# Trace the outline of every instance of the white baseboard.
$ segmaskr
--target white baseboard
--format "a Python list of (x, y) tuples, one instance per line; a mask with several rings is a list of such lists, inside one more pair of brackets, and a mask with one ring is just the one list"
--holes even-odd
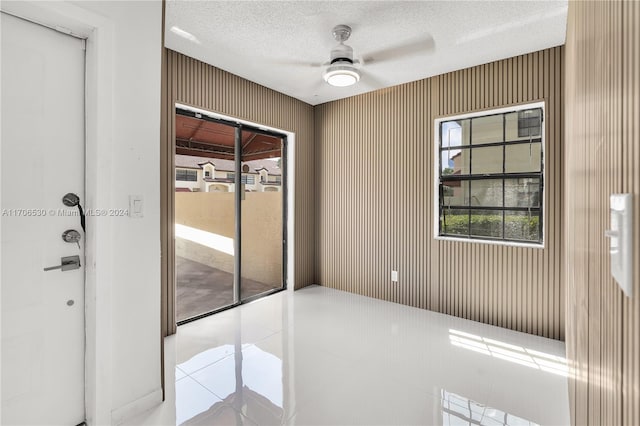
[(162, 389), (158, 388), (152, 392), (140, 398), (112, 411), (111, 416), (112, 425), (119, 425), (128, 419), (144, 412), (158, 405), (162, 402)]

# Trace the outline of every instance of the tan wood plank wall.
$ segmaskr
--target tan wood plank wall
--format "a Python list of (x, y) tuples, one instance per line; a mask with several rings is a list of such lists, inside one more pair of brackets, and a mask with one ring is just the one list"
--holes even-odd
[(165, 49), (163, 61), (164, 71), (162, 126), (163, 130), (161, 161), (162, 176), (161, 191), (162, 230), (162, 317), (163, 335), (173, 334), (175, 330), (175, 292), (173, 264), (174, 249), (173, 242), (173, 200), (175, 192), (173, 170), (174, 166), (175, 112), (174, 106), (176, 102), (223, 114), (295, 133), (295, 236), (295, 289), (300, 288), (313, 283), (314, 245), (314, 192), (313, 107), (305, 103), (171, 50)]
[[(599, 1), (595, 2), (569, 2), (568, 29), (566, 47), (566, 148), (565, 177), (567, 320), (566, 332), (567, 354), (575, 373), (570, 382), (570, 402), (573, 425), (640, 425), (640, 285), (639, 281), (640, 251), (640, 2)], [(634, 194), (634, 293), (632, 298), (626, 298), (610, 275), (609, 244), (603, 233), (609, 226), (609, 194), (620, 192)]]
[[(316, 188), (316, 282), (322, 285), (382, 299), (441, 312), (556, 339), (564, 339), (564, 296), (562, 251), (563, 191), (563, 47), (558, 47), (459, 71), (317, 106), (315, 110)], [(545, 198), (547, 213), (544, 229), (546, 247), (542, 249), (512, 247), (462, 242), (438, 241), (433, 239), (433, 170), (433, 120), (438, 117), (542, 100), (546, 102), (546, 171)], [(391, 283), (391, 269), (399, 270), (399, 284)]]

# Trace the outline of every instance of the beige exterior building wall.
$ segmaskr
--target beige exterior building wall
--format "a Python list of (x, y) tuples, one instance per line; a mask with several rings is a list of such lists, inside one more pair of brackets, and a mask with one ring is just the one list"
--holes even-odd
[[(268, 284), (276, 288), (282, 284), (282, 202), (282, 193), (269, 192), (257, 193), (245, 193), (245, 198), (242, 202), (242, 256), (246, 261), (242, 263), (242, 277)], [(235, 231), (235, 210), (233, 193), (180, 192), (175, 194), (175, 223), (233, 239)], [(234, 268), (234, 256), (183, 238), (176, 237), (176, 255), (231, 273)]]
[[(230, 182), (210, 182), (204, 180), (206, 171), (210, 171), (210, 177), (214, 179), (228, 179), (229, 173), (234, 173), (233, 171), (223, 170), (217, 170), (212, 164), (204, 164), (201, 169), (197, 169), (188, 167), (176, 167), (176, 170), (195, 170), (197, 173), (197, 181), (189, 181), (175, 180), (175, 188), (187, 188), (194, 192), (235, 192), (235, 184)], [(251, 176), (255, 179), (253, 184), (244, 184), (245, 190), (256, 192), (282, 192), (282, 185), (274, 185), (272, 181), (281, 175), (269, 175), (265, 172), (261, 173), (255, 173), (243, 173), (242, 176)], [(261, 178), (265, 179), (272, 184), (262, 184)]]

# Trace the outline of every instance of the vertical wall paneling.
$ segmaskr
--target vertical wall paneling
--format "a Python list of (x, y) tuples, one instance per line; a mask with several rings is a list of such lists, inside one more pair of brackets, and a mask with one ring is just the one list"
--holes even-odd
[(162, 240), (163, 272), (162, 277), (163, 293), (162, 304), (164, 334), (175, 333), (175, 272), (171, 269), (174, 253), (173, 236), (173, 221), (174, 176), (172, 171), (174, 167), (175, 111), (175, 102), (295, 133), (295, 152), (294, 237), (295, 289), (314, 283), (314, 192), (313, 107), (305, 103), (171, 50), (165, 50), (164, 71), (166, 78), (163, 88), (164, 97), (162, 117), (163, 130), (161, 167), (164, 173), (161, 184), (163, 219), (161, 232)]
[[(556, 339), (564, 339), (564, 277), (562, 257), (563, 183), (563, 47), (558, 47), (450, 73), (320, 105), (315, 108), (316, 191), (316, 282), (323, 285), (378, 298), (433, 310)], [(437, 240), (433, 239), (434, 137), (433, 123), (435, 118), (542, 100), (546, 104), (545, 198), (546, 212), (544, 249), (513, 247)], [(391, 269), (399, 270), (399, 283), (391, 283)]]
[[(575, 371), (570, 382), (570, 403), (573, 425), (592, 425), (607, 424), (640, 425), (640, 287), (638, 278), (640, 259), (640, 123), (640, 3), (636, 2), (601, 1), (597, 2), (569, 2), (565, 79), (566, 95), (565, 195), (566, 283), (566, 337), (568, 360)], [(603, 232), (609, 228), (609, 194), (622, 192), (634, 194), (634, 271), (633, 298), (625, 297), (610, 274), (609, 243)]]

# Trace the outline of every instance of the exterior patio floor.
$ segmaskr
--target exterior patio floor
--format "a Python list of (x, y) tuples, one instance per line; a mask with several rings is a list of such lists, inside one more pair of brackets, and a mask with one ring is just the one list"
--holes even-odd
[[(233, 274), (203, 264), (180, 256), (176, 256), (176, 268), (177, 282), (176, 301), (177, 305), (176, 319), (179, 321), (233, 304)], [(242, 278), (242, 297), (245, 298), (274, 289), (273, 285)]]

